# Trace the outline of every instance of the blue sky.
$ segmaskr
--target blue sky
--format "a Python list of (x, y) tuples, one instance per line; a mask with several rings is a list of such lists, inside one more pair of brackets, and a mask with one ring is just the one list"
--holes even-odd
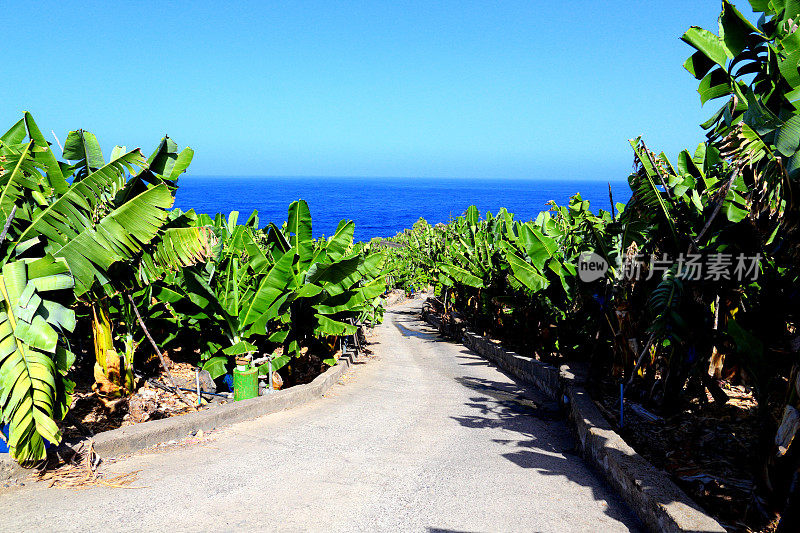
[[(164, 133), (196, 150), (191, 175), (273, 175), (608, 179), (627, 177), (632, 162), (627, 139), (642, 134), (651, 147), (672, 154), (703, 139), (698, 125), (715, 110), (715, 101), (701, 109), (695, 81), (681, 66), (691, 49), (678, 38), (693, 23), (715, 31), (720, 4), (713, 0), (628, 1), (372, 2), (215, 2), (198, 0), (193, 2), (4, 2), (4, 60), (0, 125), (11, 125), (25, 109), (32, 111), (42, 131), (54, 130), (62, 140), (68, 130), (82, 128), (93, 131), (109, 151), (112, 145), (142, 146), (148, 154)], [(739, 9), (750, 15), (749, 4), (739, 0)]]

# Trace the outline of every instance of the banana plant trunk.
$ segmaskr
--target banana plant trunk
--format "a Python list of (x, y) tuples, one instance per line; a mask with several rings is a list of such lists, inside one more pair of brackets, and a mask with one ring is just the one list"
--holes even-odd
[(95, 388), (99, 393), (106, 396), (115, 397), (125, 395), (133, 390), (133, 379), (132, 354), (128, 353), (124, 355), (119, 354), (113, 346), (113, 329), (108, 308), (108, 302), (105, 297), (92, 303), (92, 328), (96, 361), (94, 366)]

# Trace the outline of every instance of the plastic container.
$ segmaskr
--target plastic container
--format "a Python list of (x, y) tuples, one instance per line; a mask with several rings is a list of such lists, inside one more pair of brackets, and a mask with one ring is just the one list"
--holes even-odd
[(234, 397), (234, 401), (238, 401), (258, 397), (258, 368), (241, 369), (238, 367), (233, 370)]
[(9, 424), (6, 424), (0, 427), (0, 432), (1, 430), (4, 438), (0, 438), (0, 453), (9, 453), (9, 449), (7, 445), (7, 441), (9, 437), (10, 428)]

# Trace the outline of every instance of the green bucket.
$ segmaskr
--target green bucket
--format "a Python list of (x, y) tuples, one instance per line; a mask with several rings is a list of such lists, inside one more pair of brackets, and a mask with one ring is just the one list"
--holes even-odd
[(258, 369), (255, 367), (242, 370), (238, 367), (233, 370), (234, 397), (234, 401), (238, 401), (258, 397)]

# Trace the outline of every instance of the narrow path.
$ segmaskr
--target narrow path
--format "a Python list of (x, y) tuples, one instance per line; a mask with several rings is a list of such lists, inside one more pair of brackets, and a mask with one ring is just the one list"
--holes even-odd
[(80, 491), (49, 489), (36, 482), (0, 493), (0, 531), (183, 530), (378, 531), (476, 532), (513, 531), (626, 531), (640, 527), (633, 514), (575, 452), (566, 424), (537, 397), (461, 345), (446, 342), (418, 319), (420, 300), (389, 309), (372, 345), (374, 356), (364, 364), (358, 365), (324, 398), (304, 406), (217, 431), (213, 440), (157, 452), (140, 453), (106, 466), (108, 472), (128, 472), (141, 469), (137, 489), (94, 488)]

